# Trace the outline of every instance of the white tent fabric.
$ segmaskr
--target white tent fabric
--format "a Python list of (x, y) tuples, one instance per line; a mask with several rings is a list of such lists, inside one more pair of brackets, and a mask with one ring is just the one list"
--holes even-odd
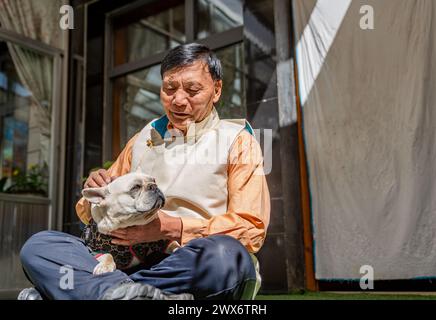
[[(360, 266), (367, 265), (374, 267), (374, 280), (407, 279), (436, 276), (436, 1), (432, 0), (294, 0), (293, 6), (296, 40), (300, 101), (302, 105), (305, 146), (309, 171), (315, 262), (315, 275), (317, 279), (360, 279)], [(374, 30), (363, 30), (360, 26), (361, 14), (360, 9), (365, 4), (374, 8)]]

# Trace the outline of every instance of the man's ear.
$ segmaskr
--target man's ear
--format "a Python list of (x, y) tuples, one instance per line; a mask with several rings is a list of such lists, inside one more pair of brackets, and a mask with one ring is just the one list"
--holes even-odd
[(214, 84), (214, 93), (213, 102), (214, 104), (218, 102), (220, 98), (222, 91), (222, 80), (216, 80)]
[(105, 187), (91, 188), (86, 188), (82, 190), (82, 194), (85, 199), (91, 203), (96, 204), (100, 204), (105, 198), (108, 194), (107, 186), (103, 186)]

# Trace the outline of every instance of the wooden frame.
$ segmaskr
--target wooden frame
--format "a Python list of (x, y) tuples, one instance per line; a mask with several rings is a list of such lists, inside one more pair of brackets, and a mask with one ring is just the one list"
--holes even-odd
[(293, 72), (295, 100), (296, 106), (298, 130), (298, 144), (299, 152), (300, 174), (301, 204), (302, 215), (303, 233), (305, 272), (305, 286), (310, 291), (319, 291), (319, 283), (315, 277), (313, 242), (313, 235), (311, 219), (310, 194), (308, 177), (306, 153), (305, 149), (303, 129), (303, 118), (299, 94), (298, 70), (295, 57), (296, 57), (296, 47), (297, 43), (296, 34), (294, 27), (294, 21), (293, 0), (290, 0), (291, 21), (291, 42), (293, 53)]

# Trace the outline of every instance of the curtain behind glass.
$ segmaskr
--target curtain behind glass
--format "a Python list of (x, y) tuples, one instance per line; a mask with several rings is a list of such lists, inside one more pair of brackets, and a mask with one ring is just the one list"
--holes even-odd
[(35, 109), (29, 114), (33, 115), (29, 121), (39, 128), (41, 156), (39, 165), (49, 164), (49, 153), (51, 133), (51, 121), (52, 101), (53, 91), (52, 93), (53, 75), (53, 59), (49, 57), (41, 55), (31, 50), (12, 44), (8, 43), (8, 49), (14, 63), (16, 70), (21, 82), (32, 94), (32, 103), (31, 108)]
[(22, 35), (45, 43), (56, 48), (63, 49), (65, 32), (59, 26), (59, 20), (61, 16), (59, 10), (62, 5), (68, 4), (68, 0), (0, 0), (0, 26), (6, 29)]

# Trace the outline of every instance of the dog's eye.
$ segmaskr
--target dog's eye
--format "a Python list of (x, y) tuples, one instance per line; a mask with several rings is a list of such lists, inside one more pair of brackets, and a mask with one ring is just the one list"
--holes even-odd
[(138, 184), (134, 186), (133, 186), (130, 191), (133, 192), (137, 192), (143, 187), (139, 184)]

